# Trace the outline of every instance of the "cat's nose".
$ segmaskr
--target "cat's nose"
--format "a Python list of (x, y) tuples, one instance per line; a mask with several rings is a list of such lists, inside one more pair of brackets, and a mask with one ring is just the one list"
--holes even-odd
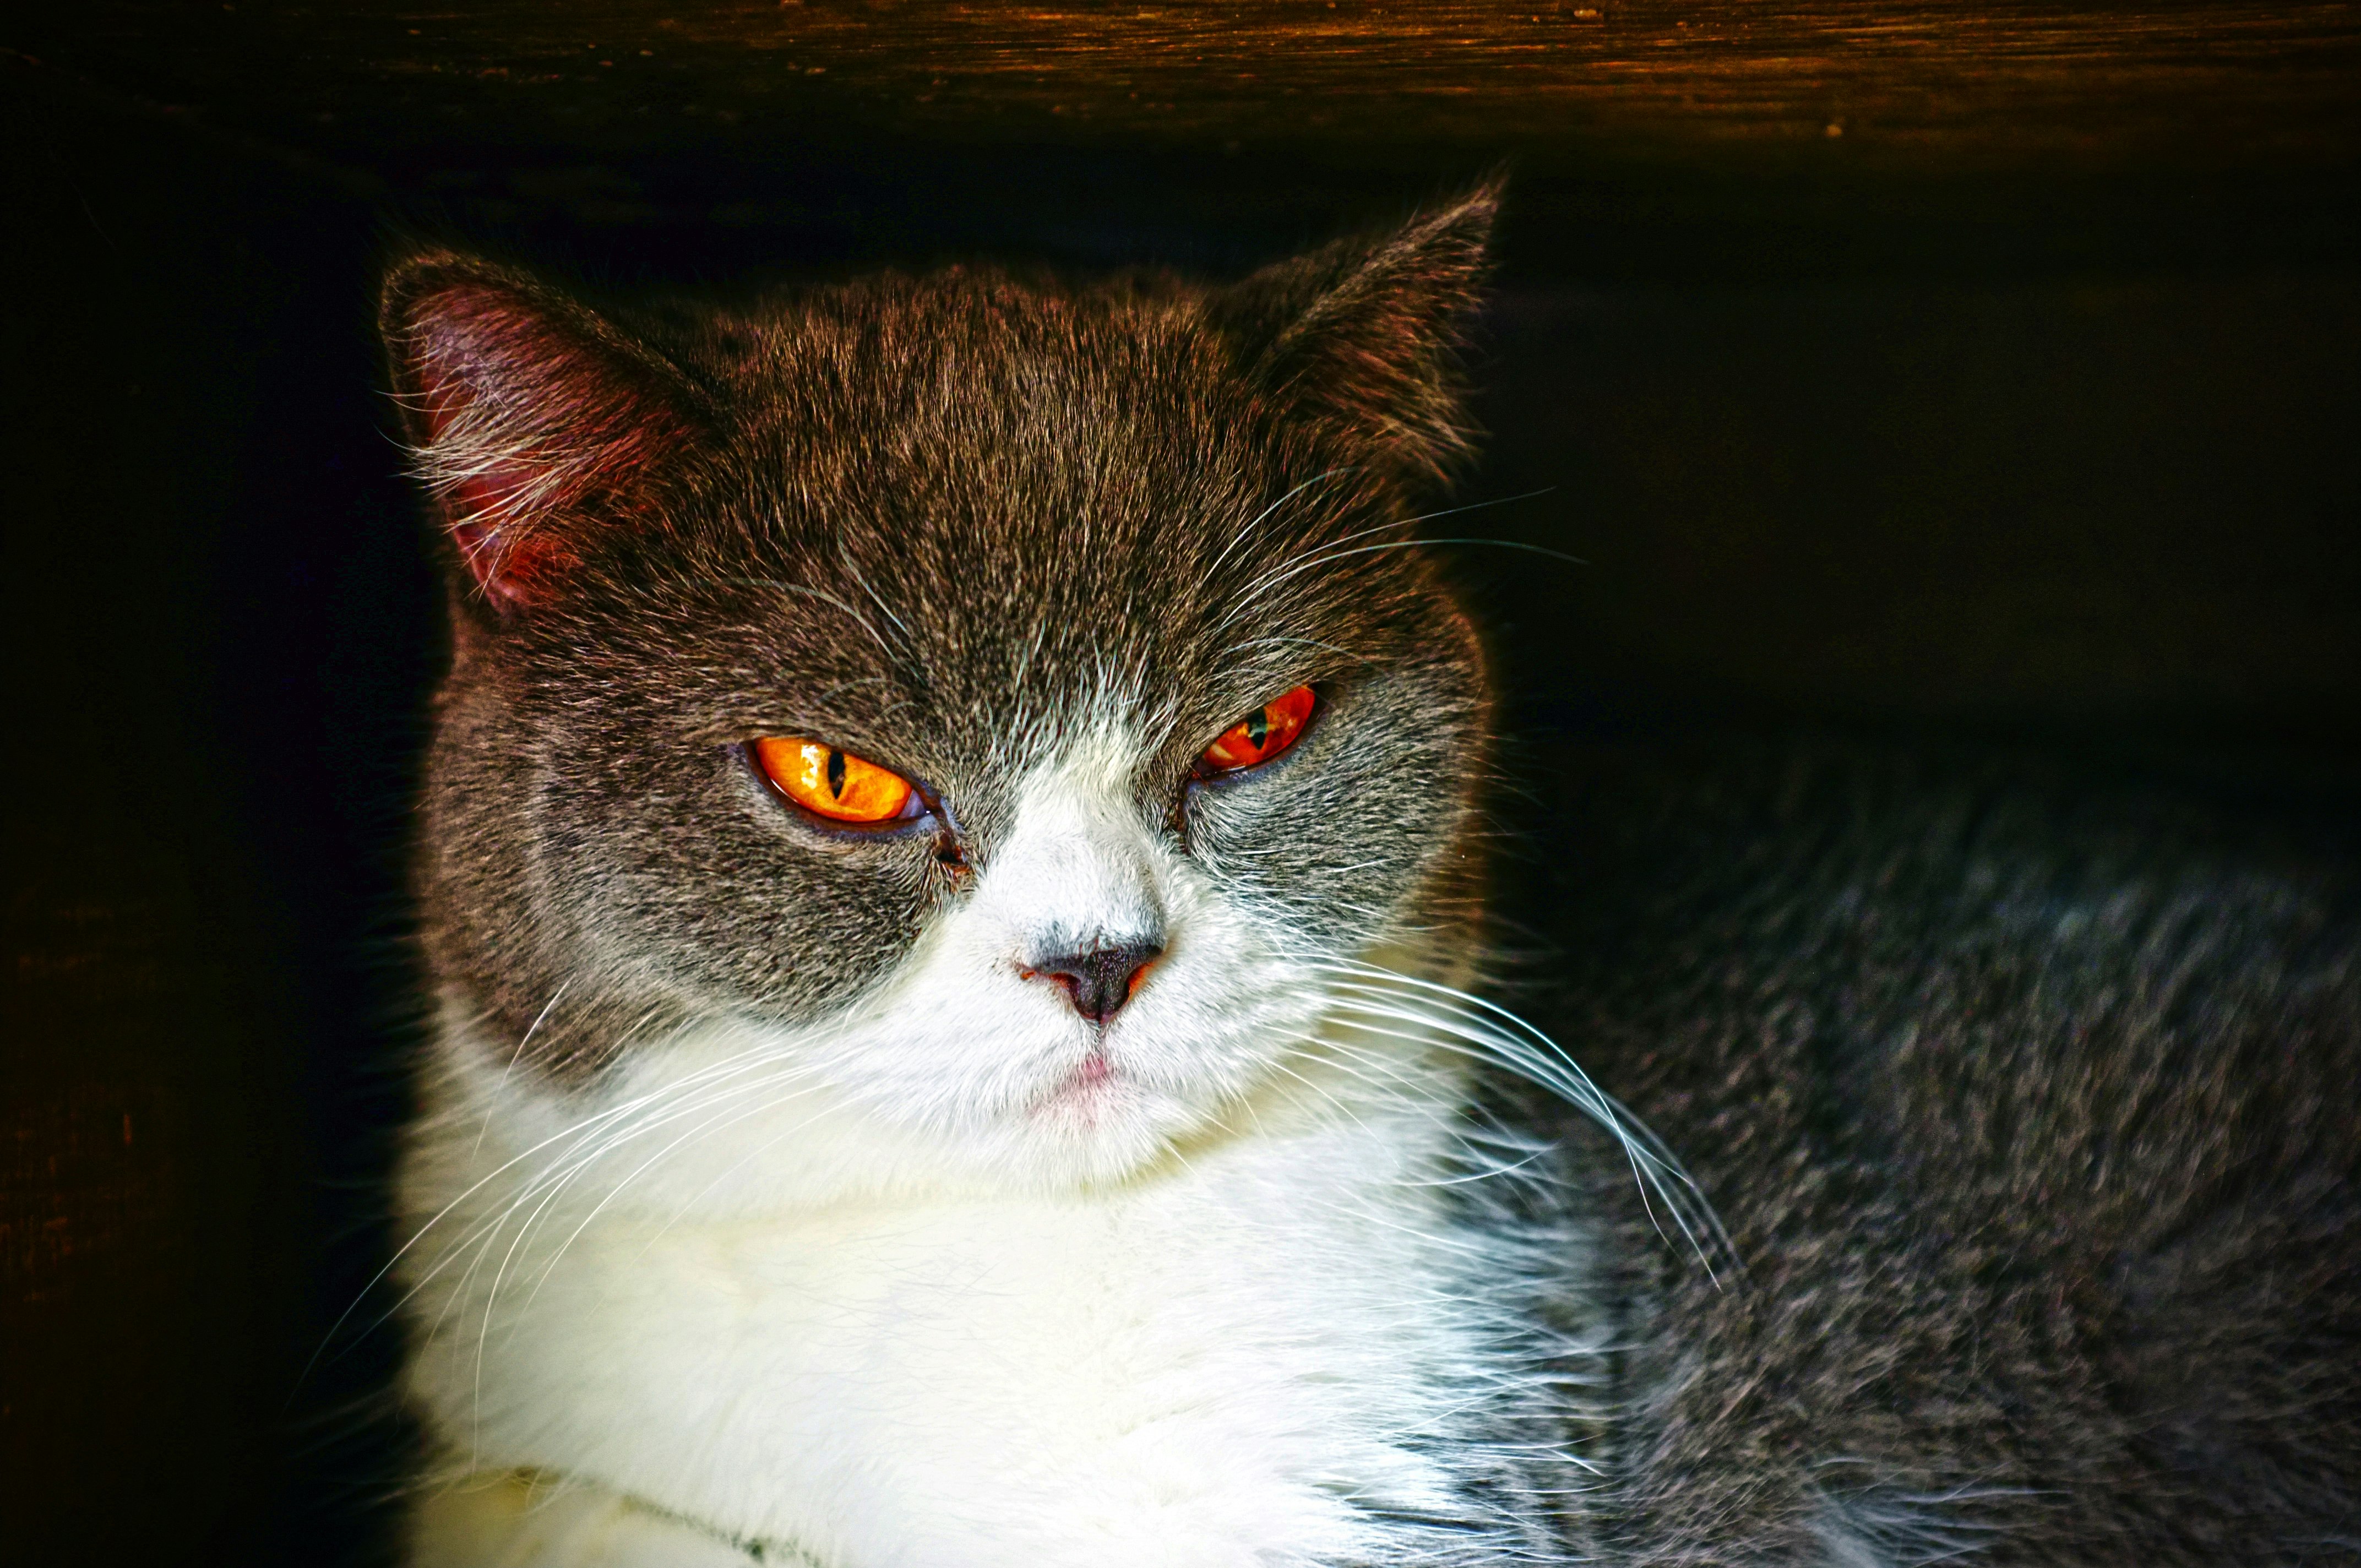
[(1093, 1023), (1104, 1025), (1126, 1003), (1150, 965), (1162, 954), (1163, 947), (1156, 942), (1137, 941), (1096, 947), (1085, 951), (1040, 959), (1025, 967), (1024, 974), (1054, 981), (1065, 989), (1076, 1011)]

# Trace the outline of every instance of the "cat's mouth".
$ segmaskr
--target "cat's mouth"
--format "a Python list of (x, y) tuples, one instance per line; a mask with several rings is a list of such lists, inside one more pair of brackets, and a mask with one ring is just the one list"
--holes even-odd
[(1037, 1109), (1037, 1114), (1052, 1117), (1083, 1127), (1094, 1127), (1124, 1091), (1118, 1071), (1102, 1046), (1094, 1046), (1079, 1064), (1058, 1083)]

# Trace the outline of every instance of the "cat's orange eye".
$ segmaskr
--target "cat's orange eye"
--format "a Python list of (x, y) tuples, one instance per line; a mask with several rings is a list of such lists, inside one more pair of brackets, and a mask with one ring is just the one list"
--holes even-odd
[(915, 816), (918, 800), (909, 781), (838, 747), (799, 738), (765, 738), (753, 742), (753, 758), (770, 781), (792, 801), (817, 815), (834, 821), (863, 825), (882, 824)]
[(1203, 751), (1200, 762), (1200, 771), (1209, 773), (1233, 773), (1256, 766), (1285, 751), (1300, 737), (1316, 705), (1317, 698), (1310, 685), (1300, 685), (1279, 696), (1224, 733)]

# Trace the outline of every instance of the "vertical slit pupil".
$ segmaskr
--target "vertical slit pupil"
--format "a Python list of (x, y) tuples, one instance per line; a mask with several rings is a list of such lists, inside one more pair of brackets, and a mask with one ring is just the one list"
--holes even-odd
[(1268, 732), (1268, 715), (1269, 710), (1266, 707), (1252, 714), (1246, 721), (1246, 729), (1250, 744), (1258, 751), (1265, 745)]
[(831, 796), (840, 801), (843, 793), (846, 777), (846, 766), (844, 755), (840, 751), (830, 748), (825, 766), (826, 774)]

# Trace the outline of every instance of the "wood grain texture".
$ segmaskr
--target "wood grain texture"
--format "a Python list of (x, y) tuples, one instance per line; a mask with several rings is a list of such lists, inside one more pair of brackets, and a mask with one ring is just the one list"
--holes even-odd
[(1728, 0), (1638, 0), (1626, 4), (1162, 4), (1141, 5), (808, 3), (478, 5), (219, 5), (113, 1), (19, 20), (10, 42), (65, 67), (284, 139), (349, 148), (360, 129), (382, 149), (474, 131), (588, 145), (642, 144), (751, 129), (1030, 138), (1115, 136), (1154, 142), (1283, 144), (1353, 159), (1391, 157), (1406, 147), (1470, 155), (1511, 149), (1549, 168), (1602, 156), (1741, 158), (1784, 150), (1911, 167), (2187, 165), (2349, 159), (2361, 141), (2361, 14), (2350, 4), (2153, 3), (2114, 7), (1841, 0), (1800, 5)]

